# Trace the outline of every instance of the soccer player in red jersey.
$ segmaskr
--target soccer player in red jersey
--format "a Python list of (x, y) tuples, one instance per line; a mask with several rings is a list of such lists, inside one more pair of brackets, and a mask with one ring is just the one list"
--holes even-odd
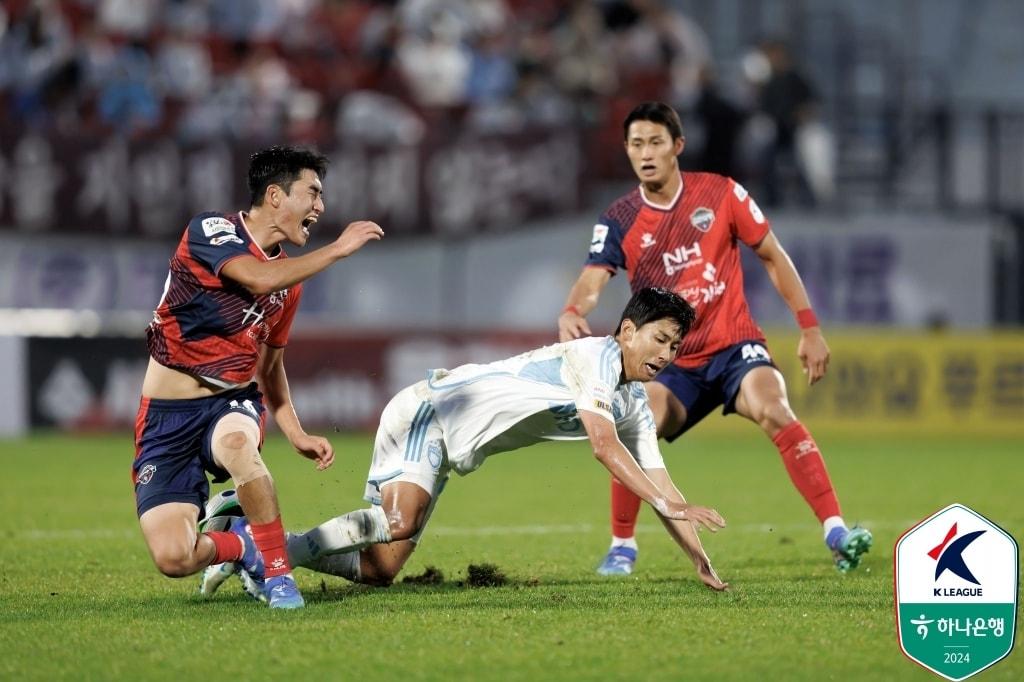
[[(792, 311), (802, 331), (797, 351), (810, 385), (824, 377), (830, 353), (799, 275), (758, 206), (739, 183), (717, 174), (680, 172), (677, 161), (685, 142), (679, 117), (671, 107), (655, 101), (638, 105), (624, 120), (625, 149), (641, 186), (612, 203), (595, 226), (586, 266), (571, 290), (558, 323), (561, 341), (592, 334), (585, 317), (593, 310), (605, 285), (618, 269), (625, 270), (633, 291), (646, 287), (667, 287), (680, 295), (696, 309), (697, 321), (684, 338), (675, 362), (645, 385), (660, 437), (673, 441), (721, 404), (724, 414), (735, 412), (758, 424), (779, 450), (792, 482), (823, 525), (825, 540), (841, 573), (855, 568), (872, 543), (871, 533), (861, 527), (847, 528), (826, 467), (814, 439), (793, 413), (788, 401), (784, 379), (770, 358), (763, 332), (751, 317), (744, 295), (738, 242), (743, 242), (759, 256), (774, 286)], [(617, 481), (612, 481), (612, 547), (598, 570), (603, 575), (630, 574), (638, 553), (634, 535), (640, 500)]]
[[(171, 260), (166, 287), (147, 332), (150, 355), (136, 425), (136, 455), (131, 472), (141, 529), (156, 567), (168, 577), (189, 576), (212, 564), (238, 562), (265, 581), (262, 587), (271, 608), (299, 608), (304, 602), (292, 579), (274, 483), (260, 455), (265, 414), (264, 397), (278, 425), (298, 453), (325, 469), (334, 461), (333, 448), (326, 439), (305, 433), (294, 410), (283, 364), (284, 349), (301, 294), (301, 282), (384, 235), (379, 225), (365, 220), (351, 223), (333, 243), (296, 258), (288, 258), (281, 246), (286, 242), (301, 247), (309, 240), (309, 231), (325, 210), (321, 189), (328, 159), (312, 151), (275, 146), (252, 155), (248, 172), (251, 209), (234, 213), (202, 213), (192, 218)], [(226, 532), (197, 533), (196, 524), (209, 494), (207, 472), (218, 482), (232, 478), (248, 522), (237, 523)]]

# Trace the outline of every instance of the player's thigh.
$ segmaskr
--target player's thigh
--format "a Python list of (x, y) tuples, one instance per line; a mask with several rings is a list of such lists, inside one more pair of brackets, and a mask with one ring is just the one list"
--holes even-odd
[(772, 366), (765, 365), (751, 369), (742, 379), (736, 401), (736, 409), (737, 413), (755, 422), (771, 435), (796, 419), (789, 404), (784, 378), (779, 370)]
[(230, 411), (219, 418), (212, 427), (209, 439), (209, 449), (213, 464), (229, 473), (237, 487), (269, 474), (260, 454), (259, 448), (262, 436), (260, 424), (248, 414), (238, 411)]
[(199, 508), (195, 504), (179, 502), (169, 502), (152, 507), (143, 513), (139, 519), (141, 529), (148, 548), (154, 561), (161, 570), (189, 560), (195, 549), (197, 538), (196, 526), (198, 519)]

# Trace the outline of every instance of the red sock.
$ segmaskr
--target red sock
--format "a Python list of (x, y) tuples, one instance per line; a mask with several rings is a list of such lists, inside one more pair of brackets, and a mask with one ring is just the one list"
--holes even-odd
[(825, 464), (816, 444), (808, 430), (798, 421), (794, 421), (777, 433), (773, 440), (781, 455), (792, 482), (813, 510), (819, 520), (823, 522), (828, 517), (841, 515), (838, 499), (833, 489)]
[(615, 478), (612, 478), (611, 487), (611, 520), (613, 536), (620, 538), (633, 538), (641, 503), (641, 499)]
[(228, 532), (217, 532), (212, 531), (203, 533), (212, 540), (216, 549), (215, 557), (210, 564), (217, 564), (229, 561), (236, 561), (242, 558), (243, 546), (241, 539), (235, 534)]
[(288, 559), (284, 532), (280, 517), (277, 517), (274, 521), (264, 524), (250, 524), (254, 541), (257, 547), (262, 554), (264, 560), (265, 570), (264, 574), (267, 578), (289, 573), (291, 569)]

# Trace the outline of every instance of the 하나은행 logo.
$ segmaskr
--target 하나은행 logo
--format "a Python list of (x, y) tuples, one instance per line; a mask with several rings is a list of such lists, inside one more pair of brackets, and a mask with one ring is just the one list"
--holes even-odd
[(1019, 568), (1017, 543), (1007, 532), (985, 517), (964, 505), (952, 504), (911, 528), (897, 541), (894, 554), (895, 569), (894, 582), (898, 639), (904, 654), (916, 663), (949, 680), (962, 680), (996, 663), (1010, 653), (1014, 641)]

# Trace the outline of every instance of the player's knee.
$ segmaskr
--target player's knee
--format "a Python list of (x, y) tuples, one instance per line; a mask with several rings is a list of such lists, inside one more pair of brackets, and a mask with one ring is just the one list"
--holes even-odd
[(796, 418), (792, 410), (786, 401), (781, 399), (766, 401), (757, 420), (763, 429), (770, 434), (774, 434), (794, 422)]
[(393, 515), (388, 517), (389, 526), (391, 533), (392, 541), (406, 540), (413, 537), (419, 529), (415, 519), (404, 515)]
[(241, 431), (232, 431), (220, 437), (217, 444), (224, 453), (229, 456), (236, 453), (240, 453), (246, 449), (249, 444), (249, 440), (246, 434)]
[(153, 561), (158, 571), (166, 577), (175, 578), (186, 577), (194, 572), (192, 566), (191, 557), (174, 550), (166, 548), (154, 550), (153, 555)]
[(378, 568), (371, 573), (361, 576), (361, 582), (370, 586), (383, 588), (390, 587), (393, 583), (398, 571), (387, 568), (382, 569)]
[(226, 434), (218, 439), (216, 443), (215, 458), (218, 464), (228, 471), (237, 488), (262, 477), (269, 477), (270, 473), (262, 459), (255, 443), (242, 431), (235, 431)]

